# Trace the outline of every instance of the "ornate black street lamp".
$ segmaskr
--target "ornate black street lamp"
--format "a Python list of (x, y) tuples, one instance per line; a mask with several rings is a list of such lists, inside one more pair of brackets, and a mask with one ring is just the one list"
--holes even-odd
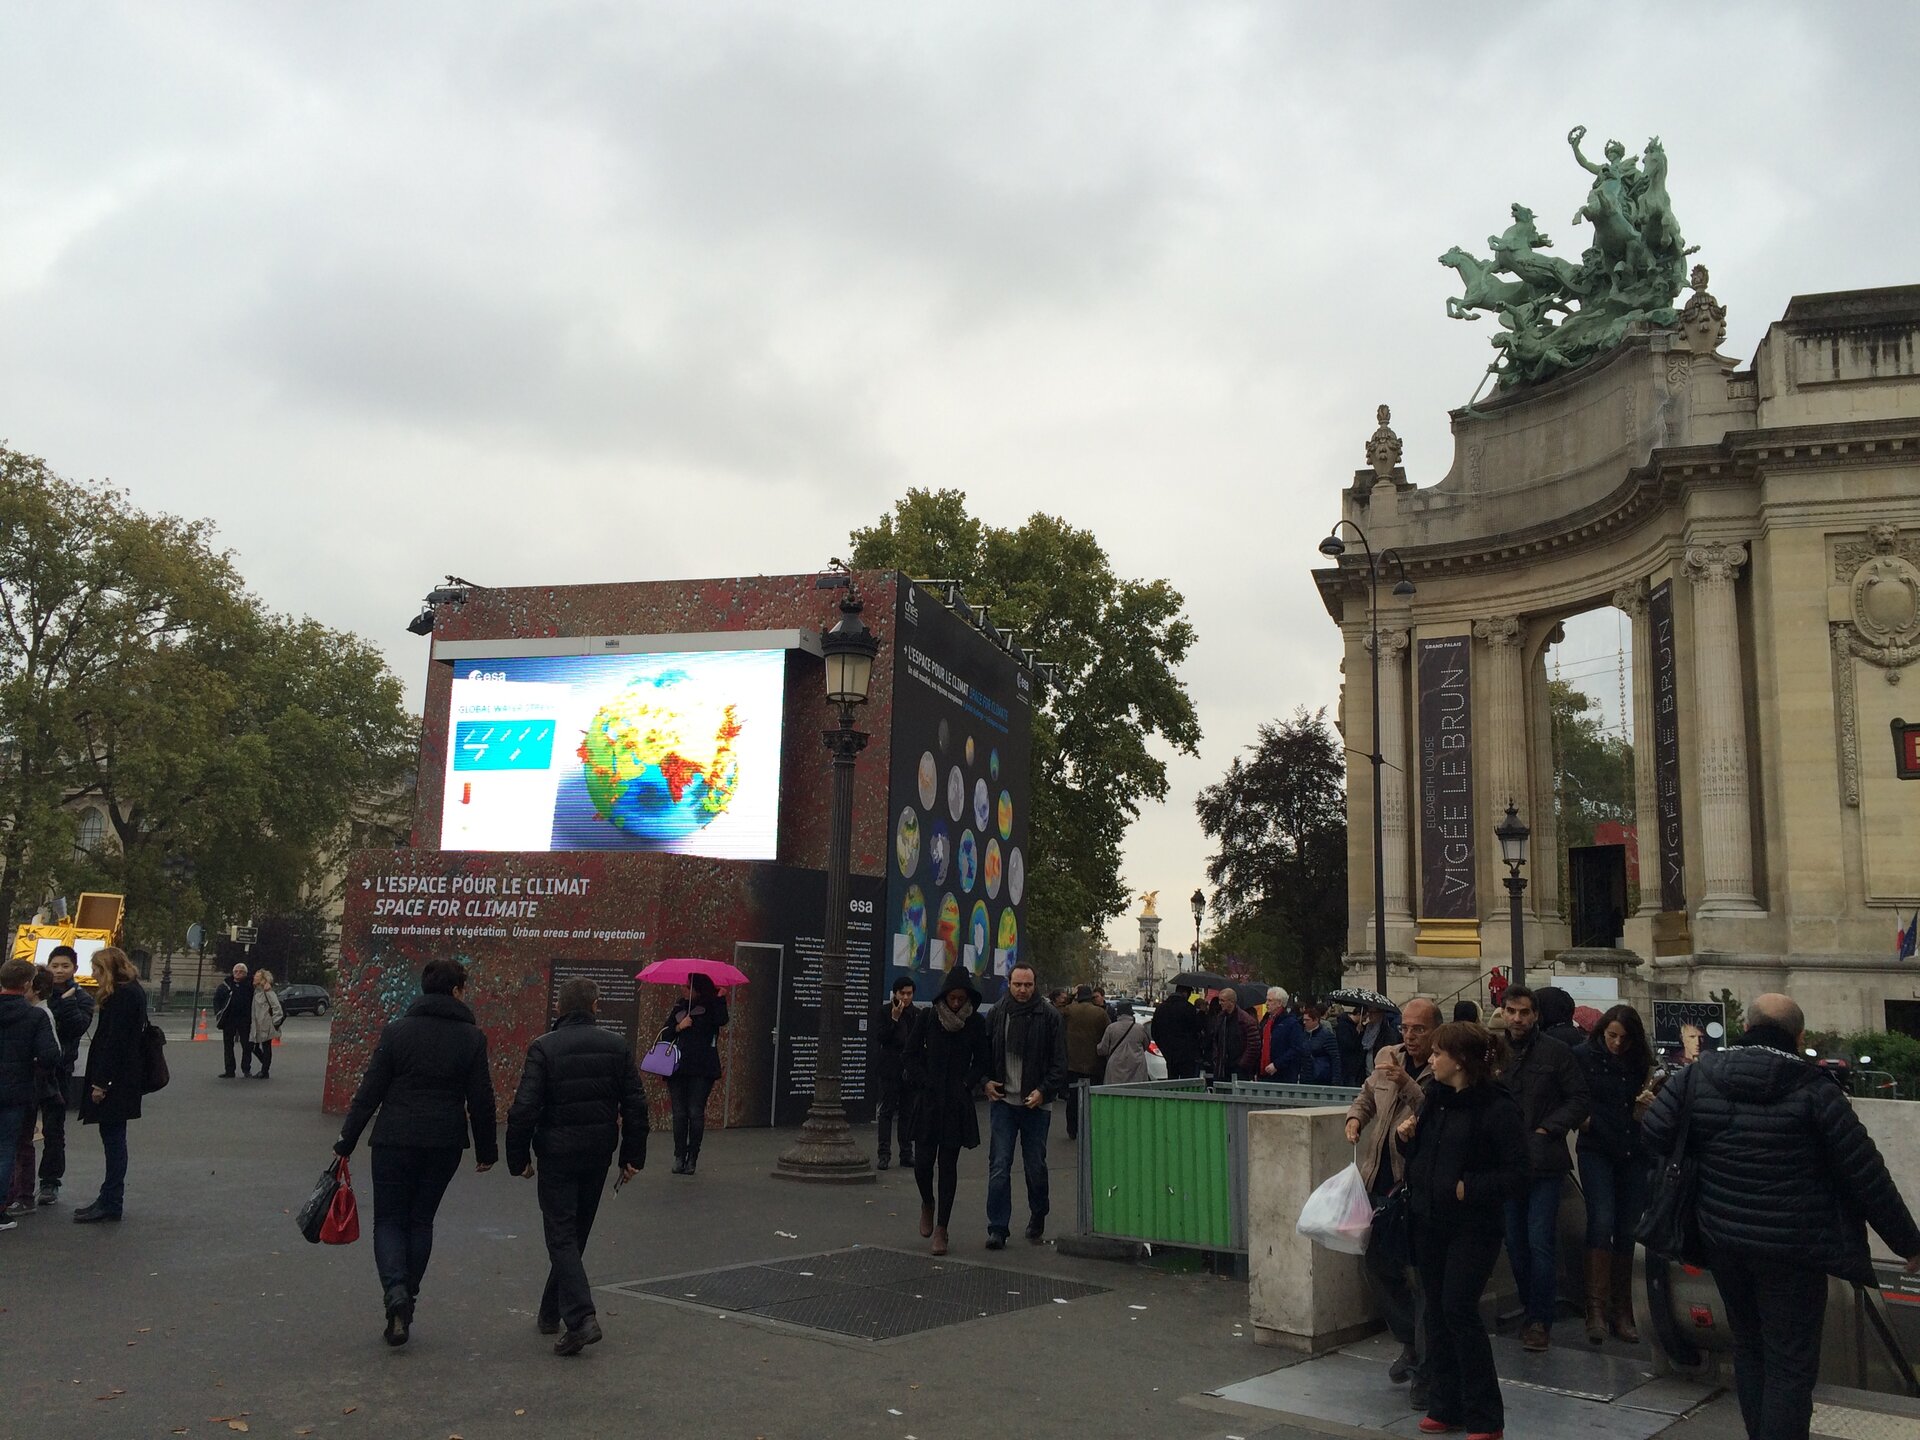
[(773, 1174), (778, 1178), (823, 1183), (862, 1183), (876, 1180), (869, 1158), (854, 1143), (841, 1102), (842, 1053), (847, 963), (847, 918), (850, 899), (852, 803), (855, 763), (870, 736), (854, 726), (854, 707), (866, 703), (878, 642), (861, 618), (863, 607), (850, 572), (821, 577), (821, 587), (845, 586), (839, 622), (821, 637), (827, 702), (838, 709), (837, 725), (821, 732), (832, 761), (830, 841), (816, 1069), (813, 1095), (799, 1141), (779, 1157)]
[(1495, 828), (1495, 834), (1500, 846), (1502, 858), (1510, 873), (1504, 883), (1510, 896), (1511, 960), (1511, 984), (1525, 985), (1524, 938), (1521, 901), (1527, 882), (1520, 872), (1526, 862), (1530, 829), (1519, 817), (1511, 796), (1502, 823)]
[(1193, 962), (1196, 969), (1199, 967), (1202, 925), (1206, 904), (1206, 899), (1201, 888), (1196, 888), (1191, 897), (1190, 902), (1195, 925), (1195, 937), (1193, 953)]
[(1384, 872), (1382, 768), (1384, 764), (1380, 730), (1380, 664), (1378, 622), (1378, 586), (1383, 565), (1390, 559), (1401, 576), (1391, 592), (1396, 597), (1411, 597), (1416, 591), (1396, 550), (1390, 548), (1376, 557), (1362, 528), (1350, 521), (1341, 520), (1318, 547), (1321, 554), (1337, 560), (1345, 555), (1346, 545), (1337, 532), (1344, 526), (1352, 531), (1364, 548), (1369, 582), (1369, 606), (1372, 720), (1370, 761), (1373, 781), (1373, 845), (1375, 989), (1385, 995), (1387, 986), (1387, 955), (1384, 925)]

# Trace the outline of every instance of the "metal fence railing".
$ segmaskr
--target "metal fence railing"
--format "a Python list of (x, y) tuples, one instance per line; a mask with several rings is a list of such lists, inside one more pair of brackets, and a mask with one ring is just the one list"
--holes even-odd
[(1250, 1111), (1351, 1104), (1356, 1089), (1234, 1081), (1207, 1088), (1201, 1080), (1165, 1080), (1106, 1086), (1076, 1085), (1069, 1102), (1079, 1107), (1078, 1186), (1078, 1231), (1098, 1237), (1223, 1252), (1246, 1253), (1249, 1180), (1247, 1118)]

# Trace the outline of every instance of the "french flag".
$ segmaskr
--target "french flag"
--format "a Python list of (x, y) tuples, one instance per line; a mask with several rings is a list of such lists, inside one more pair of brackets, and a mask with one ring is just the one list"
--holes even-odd
[(1905, 927), (1898, 931), (1896, 939), (1896, 958), (1903, 961), (1915, 957), (1917, 945), (1920, 940), (1920, 909), (1916, 909), (1914, 915)]

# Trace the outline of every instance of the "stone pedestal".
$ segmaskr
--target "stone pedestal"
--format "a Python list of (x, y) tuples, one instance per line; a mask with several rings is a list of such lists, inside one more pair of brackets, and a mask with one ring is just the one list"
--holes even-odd
[(1311, 1191), (1352, 1162), (1352, 1149), (1344, 1140), (1344, 1107), (1314, 1108), (1255, 1112), (1248, 1115), (1248, 1224), (1250, 1317), (1256, 1342), (1315, 1354), (1344, 1345), (1377, 1329), (1379, 1322), (1360, 1258), (1316, 1247), (1294, 1229)]

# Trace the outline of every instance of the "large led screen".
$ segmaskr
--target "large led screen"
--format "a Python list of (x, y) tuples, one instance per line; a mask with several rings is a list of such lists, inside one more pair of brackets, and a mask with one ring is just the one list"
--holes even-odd
[(454, 664), (441, 844), (446, 850), (527, 851), (611, 849), (656, 851), (767, 861), (776, 857), (785, 651), (755, 650), (463, 660)]

